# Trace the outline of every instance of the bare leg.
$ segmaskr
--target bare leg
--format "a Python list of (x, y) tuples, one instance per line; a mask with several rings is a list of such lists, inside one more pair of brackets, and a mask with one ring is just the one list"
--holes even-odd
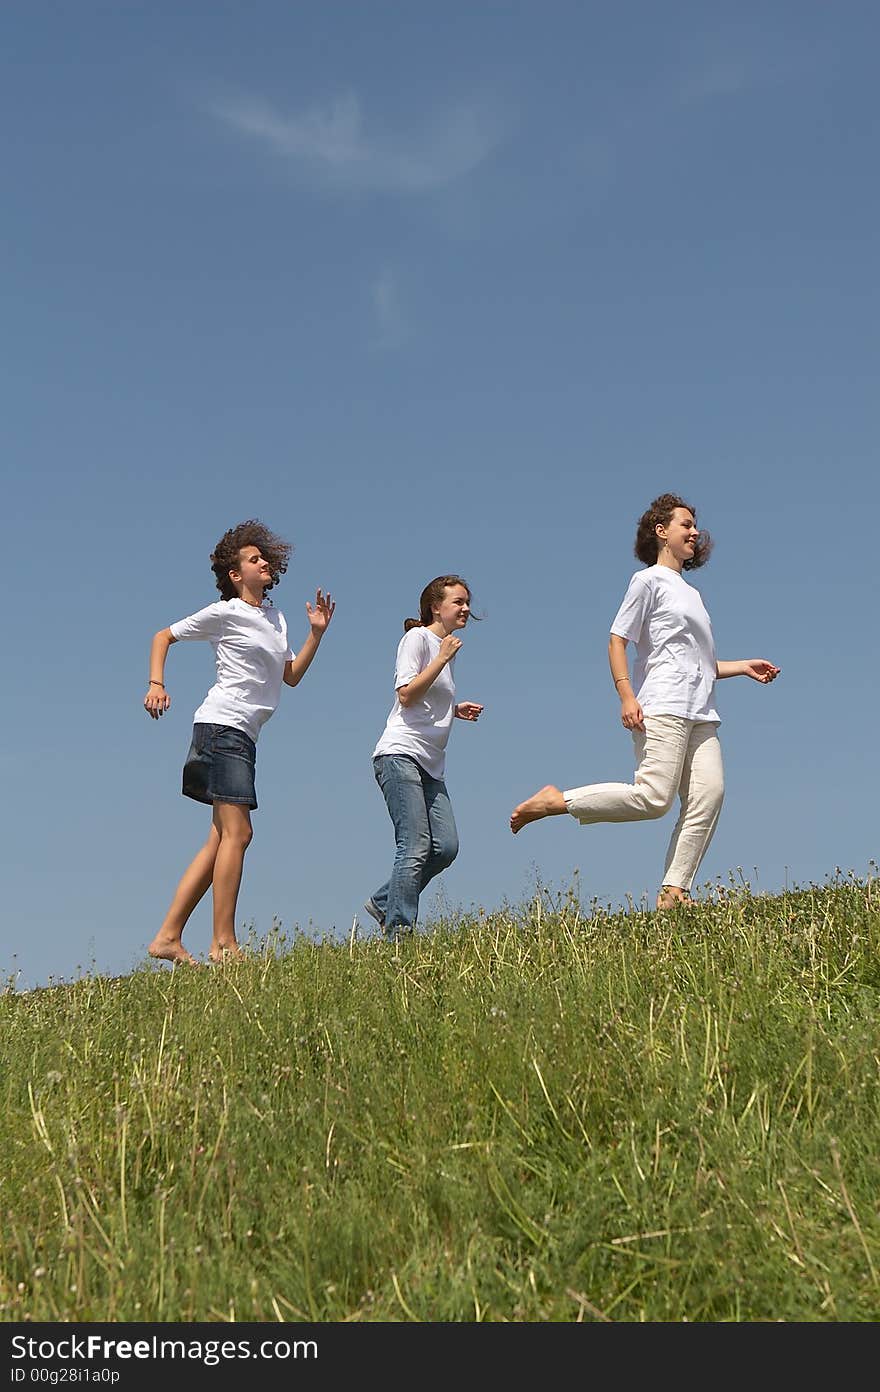
[(148, 949), (150, 956), (155, 958), (198, 965), (182, 944), (182, 935), (189, 917), (212, 883), (216, 858), (220, 844), (220, 837), (216, 825), (212, 825), (208, 840), (195, 857), (180, 880), (166, 917)]
[(239, 804), (216, 802), (214, 806), (214, 828), (218, 836), (219, 843), (213, 875), (213, 937), (208, 957), (214, 963), (243, 956), (235, 935), (235, 913), (243, 868), (244, 856), (253, 835), (249, 808)]
[(511, 831), (515, 834), (527, 824), (547, 816), (566, 814), (567, 809), (562, 792), (553, 785), (547, 785), (516, 807), (510, 818)]

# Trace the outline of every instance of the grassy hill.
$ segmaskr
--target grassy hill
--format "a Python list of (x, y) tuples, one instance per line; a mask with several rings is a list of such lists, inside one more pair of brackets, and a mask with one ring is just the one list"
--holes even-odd
[(442, 924), (396, 950), (375, 940), (342, 944), (278, 939), (260, 944), (247, 962), (223, 968), (142, 970), (120, 980), (91, 975), (72, 984), (0, 998), (3, 1068), (0, 1084), (0, 1319), (178, 1321), (497, 1320), (878, 1320), (880, 1303), (880, 883), (851, 879), (774, 897), (740, 893), (669, 914), (589, 912), (568, 895)]

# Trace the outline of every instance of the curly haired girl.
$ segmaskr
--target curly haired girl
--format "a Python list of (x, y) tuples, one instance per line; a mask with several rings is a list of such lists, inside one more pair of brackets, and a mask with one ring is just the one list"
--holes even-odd
[(213, 935), (208, 957), (214, 963), (242, 954), (235, 935), (234, 920), (245, 852), (252, 838), (251, 811), (257, 808), (255, 785), (256, 744), (260, 730), (278, 705), (282, 683), (295, 688), (311, 665), (336, 605), (318, 588), (314, 607), (306, 602), (309, 632), (298, 655), (289, 647), (285, 617), (266, 596), (286, 572), (292, 547), (254, 518), (226, 531), (209, 558), (222, 599), (156, 633), (152, 641), (149, 689), (143, 703), (151, 719), (159, 719), (172, 704), (164, 684), (165, 661), (170, 646), (179, 641), (207, 639), (215, 650), (217, 680), (195, 713), (192, 741), (183, 771), (183, 795), (213, 807), (210, 835), (181, 878), (165, 919), (149, 946), (150, 956), (175, 963), (196, 961), (182, 944), (182, 934), (190, 915), (210, 886), (213, 890)]

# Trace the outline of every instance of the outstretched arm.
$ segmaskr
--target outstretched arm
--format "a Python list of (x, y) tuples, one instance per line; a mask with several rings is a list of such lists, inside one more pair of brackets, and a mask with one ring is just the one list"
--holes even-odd
[(172, 701), (164, 686), (164, 672), (165, 662), (169, 648), (176, 641), (171, 632), (170, 627), (157, 632), (152, 640), (150, 660), (150, 680), (147, 693), (142, 704), (152, 719), (159, 719), (170, 707)]
[(328, 593), (325, 597), (320, 588), (316, 592), (315, 608), (307, 600), (306, 607), (310, 627), (309, 633), (302, 647), (295, 658), (285, 664), (283, 679), (287, 685), (294, 687), (298, 685), (316, 655), (318, 647), (335, 610), (335, 604)]
[(745, 659), (734, 661), (717, 661), (716, 666), (716, 673), (718, 680), (737, 676), (747, 676), (763, 684), (769, 684), (779, 675), (781, 668), (764, 659)]

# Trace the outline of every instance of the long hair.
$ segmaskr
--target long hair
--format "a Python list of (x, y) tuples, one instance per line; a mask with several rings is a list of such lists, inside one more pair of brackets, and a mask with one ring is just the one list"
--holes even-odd
[[(659, 544), (655, 529), (658, 525), (668, 527), (677, 508), (684, 508), (690, 511), (696, 522), (696, 511), (689, 503), (677, 495), (666, 493), (656, 498), (639, 519), (634, 547), (635, 556), (649, 566), (657, 563)], [(697, 569), (707, 562), (714, 542), (708, 532), (701, 532), (694, 549), (693, 557), (683, 562), (683, 570)]]
[(408, 618), (404, 620), (404, 631), (408, 632), (412, 628), (420, 626), (429, 626), (433, 621), (433, 605), (438, 604), (442, 601), (446, 589), (458, 585), (464, 587), (467, 592), (469, 603), (471, 598), (470, 588), (466, 581), (457, 575), (446, 575), (436, 577), (422, 591), (419, 602), (420, 618)]
[(229, 570), (238, 570), (241, 549), (248, 546), (256, 546), (270, 567), (271, 582), (264, 587), (266, 592), (278, 583), (287, 569), (289, 558), (293, 549), (292, 545), (271, 532), (263, 523), (256, 519), (249, 519), (228, 530), (220, 539), (210, 557), (211, 567), (215, 575), (217, 588), (224, 600), (236, 599), (236, 590), (229, 577)]

